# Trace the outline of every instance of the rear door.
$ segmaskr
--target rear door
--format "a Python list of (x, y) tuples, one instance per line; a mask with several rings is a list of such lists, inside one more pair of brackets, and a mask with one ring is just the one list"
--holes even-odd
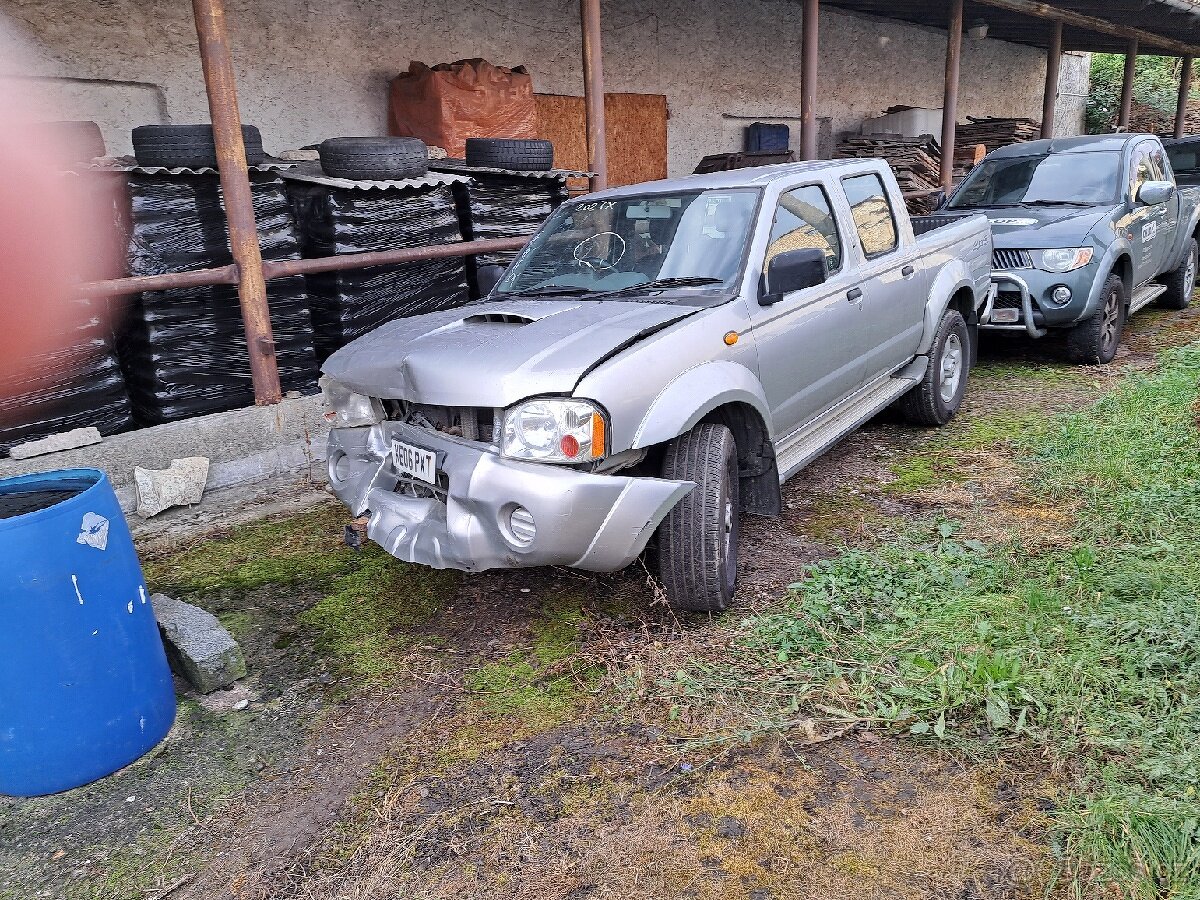
[(897, 210), (898, 201), (890, 197), (879, 174), (869, 172), (842, 178), (841, 182), (854, 226), (854, 231), (864, 263), (860, 273), (864, 317), (863, 374), (865, 382), (895, 370), (914, 357), (924, 331), (925, 275), (910, 234), (907, 241), (900, 229), (902, 210)]
[(752, 303), (751, 312), (760, 365), (760, 376), (774, 420), (777, 436), (785, 435), (811, 420), (862, 385), (862, 307), (847, 295), (858, 287), (857, 274), (846, 258), (845, 226), (839, 222), (827, 192), (818, 182), (792, 189), (782, 194), (773, 215), (771, 232), (763, 263), (763, 272), (773, 257), (786, 251), (816, 247), (825, 252), (828, 278), (824, 284), (786, 295), (780, 302), (766, 308)]

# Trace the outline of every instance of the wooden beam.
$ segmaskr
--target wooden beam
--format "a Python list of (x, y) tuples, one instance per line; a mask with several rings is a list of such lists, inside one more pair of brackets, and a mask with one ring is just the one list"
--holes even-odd
[(802, 25), (801, 96), (801, 134), (800, 147), (802, 160), (814, 160), (818, 158), (818, 131), (816, 117), (817, 80), (819, 35), (819, 0), (804, 0)]
[(1055, 21), (1052, 25), (1050, 44), (1047, 55), (1047, 68), (1043, 103), (1041, 135), (1043, 139), (1054, 138), (1054, 130), (1062, 52), (1063, 26), (1062, 21)]
[(964, 8), (963, 0), (951, 0), (946, 53), (941, 151), (941, 188), (949, 193), (953, 185), (953, 177), (958, 96), (959, 88)]
[(1035, 0), (975, 0), (981, 4), (1058, 22), (1071, 26), (1138, 41), (1142, 44), (1181, 55), (1200, 55), (1200, 48), (1174, 39), (1140, 29), (1121, 25), (1091, 16), (1060, 8)]
[(1186, 124), (1187, 112), (1192, 80), (1194, 56), (1185, 54), (1182, 61), (1180, 84), (1174, 128), (1174, 136), (1178, 138), (1183, 137)]
[(219, 175), (232, 255), (238, 271), (238, 291), (256, 403), (266, 405), (281, 402), (281, 388), (267, 298), (264, 270), (256, 226), (223, 0), (193, 0), (193, 8), (218, 164)]
[(589, 168), (594, 174), (590, 181), (591, 190), (598, 191), (606, 188), (608, 179), (607, 163), (605, 107), (605, 91), (601, 34), (600, 0), (581, 0), (582, 45), (587, 146), (589, 158)]
[(1133, 91), (1139, 46), (1137, 39), (1131, 39), (1126, 52), (1118, 126), (1119, 129), (1128, 129), (1131, 119)]

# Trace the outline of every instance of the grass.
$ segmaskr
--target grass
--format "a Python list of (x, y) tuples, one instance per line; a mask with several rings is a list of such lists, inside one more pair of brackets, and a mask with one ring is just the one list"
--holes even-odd
[[(1022, 748), (1049, 759), (1068, 788), (1053, 817), (1070, 893), (1156, 899), (1200, 897), (1200, 628), (1200, 435), (1195, 424), (1200, 347), (1166, 352), (1156, 373), (1130, 376), (1093, 407), (1042, 424), (1017, 442), (1029, 468), (1028, 490), (1047, 503), (1073, 503), (1076, 521), (1061, 548), (1031, 553), (1019, 533), (991, 545), (959, 538), (955, 523), (942, 521), (870, 550), (854, 550), (808, 568), (783, 604), (729, 626), (735, 630), (724, 657), (696, 662), (663, 683), (675, 706), (706, 710), (699, 719), (729, 738), (782, 728), (814, 715), (827, 721), (868, 722), (968, 748)], [(961, 444), (1010, 439), (1009, 428), (981, 423)]]

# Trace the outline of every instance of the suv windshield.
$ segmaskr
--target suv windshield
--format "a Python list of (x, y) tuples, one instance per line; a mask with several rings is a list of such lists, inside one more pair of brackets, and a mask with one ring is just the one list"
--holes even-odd
[(1026, 205), (1098, 205), (1115, 203), (1122, 183), (1121, 166), (1122, 157), (1120, 151), (1095, 151), (987, 159), (974, 169), (948, 205), (952, 209), (989, 208)]
[(607, 200), (583, 200), (560, 207), (500, 281), (495, 295), (539, 296), (636, 294), (638, 287), (691, 291), (728, 289), (737, 281), (742, 270), (759, 194), (751, 188), (650, 194)]

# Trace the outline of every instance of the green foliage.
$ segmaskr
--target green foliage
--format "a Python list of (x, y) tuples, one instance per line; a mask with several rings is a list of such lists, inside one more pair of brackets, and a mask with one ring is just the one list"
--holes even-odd
[(944, 522), (869, 551), (854, 551), (809, 567), (781, 606), (741, 621), (726, 659), (698, 663), (676, 675), (674, 704), (735, 709), (747, 724), (743, 733), (786, 727), (803, 707), (842, 721), (870, 721), (961, 744), (1021, 742), (1061, 761), (1074, 776), (1075, 797), (1058, 812), (1063, 842), (1075, 861), (1074, 884), (1080, 889), (1112, 884), (1116, 894), (1132, 898), (1200, 897), (1200, 600), (1200, 437), (1196, 423), (1200, 346), (1166, 352), (1158, 373), (1131, 376), (1097, 405), (1049, 424), (1029, 439), (1022, 451), (1031, 470), (1029, 488), (1051, 501), (1073, 502), (1077, 523), (1063, 549), (1031, 555), (1019, 534), (996, 546), (958, 539), (954, 523)]
[[(1101, 133), (1111, 131), (1115, 126), (1118, 118), (1124, 76), (1125, 56), (1121, 54), (1093, 54), (1091, 66), (1091, 86), (1086, 109), (1086, 123), (1089, 133)], [(1133, 99), (1164, 113), (1174, 113), (1180, 82), (1179, 60), (1174, 57), (1139, 56), (1135, 70)]]

